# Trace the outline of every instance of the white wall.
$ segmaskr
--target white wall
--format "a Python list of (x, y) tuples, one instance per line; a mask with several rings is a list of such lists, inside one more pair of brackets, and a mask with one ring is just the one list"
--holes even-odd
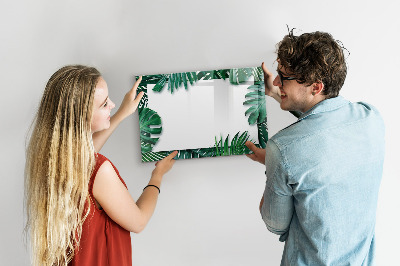
[[(124, 94), (133, 85), (133, 75), (252, 66), (258, 65), (263, 61), (273, 69), (275, 44), (287, 33), (286, 25), (300, 29), (299, 33), (318, 30), (330, 32), (350, 50), (348, 77), (341, 94), (353, 101), (365, 101), (373, 104), (382, 112), (386, 125), (386, 159), (378, 206), (376, 233), (380, 265), (393, 265), (397, 259), (399, 234), (397, 225), (400, 199), (396, 196), (399, 185), (399, 140), (398, 113), (400, 56), (398, 51), (400, 23), (397, 1), (386, 0), (378, 1), (254, 1), (214, 0), (192, 1), (92, 1), (47, 1), (43, 0), (29, 1), (16, 0), (0, 2), (0, 63), (2, 116), (0, 145), (1, 176), (0, 260), (2, 265), (29, 265), (29, 257), (23, 238), (23, 178), (25, 138), (46, 82), (52, 73), (63, 65), (75, 63), (94, 65), (102, 72), (109, 86), (111, 98), (117, 103), (121, 102)], [(133, 235), (133, 263), (140, 266), (167, 265), (279, 265), (283, 244), (278, 241), (278, 237), (267, 231), (258, 212), (258, 203), (264, 188), (264, 168), (242, 156), (177, 161), (171, 172), (165, 177), (157, 209), (147, 228), (140, 235)], [(138, 118), (136, 113), (124, 122), (102, 150), (118, 167), (132, 194), (136, 199), (146, 184), (153, 168), (153, 163), (141, 164), (140, 159)], [(270, 132), (275, 132), (289, 123), (292, 117), (280, 112), (275, 102), (268, 102)]]

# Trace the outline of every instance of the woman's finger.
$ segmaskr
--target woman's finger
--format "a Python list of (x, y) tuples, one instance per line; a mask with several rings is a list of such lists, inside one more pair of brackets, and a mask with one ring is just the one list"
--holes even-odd
[(170, 159), (170, 160), (174, 158), (178, 153), (178, 151), (175, 151), (173, 152), (166, 157)]
[(130, 92), (134, 95), (136, 95), (136, 91), (138, 87), (142, 80), (142, 76), (140, 76), (134, 84)]

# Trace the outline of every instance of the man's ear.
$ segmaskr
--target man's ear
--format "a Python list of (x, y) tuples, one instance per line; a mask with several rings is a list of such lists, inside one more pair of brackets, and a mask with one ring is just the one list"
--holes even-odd
[(316, 82), (312, 84), (312, 95), (317, 95), (321, 93), (324, 87), (324, 84), (321, 82)]

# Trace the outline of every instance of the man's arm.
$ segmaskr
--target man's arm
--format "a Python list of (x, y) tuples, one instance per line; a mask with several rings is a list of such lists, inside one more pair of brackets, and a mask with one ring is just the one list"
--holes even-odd
[(259, 206), (260, 212), (267, 227), (273, 233), (281, 235), (288, 231), (294, 209), (291, 187), (287, 185), (288, 174), (283, 163), (283, 159), (280, 151), (276, 145), (272, 140), (268, 140), (266, 149), (262, 149), (257, 147), (252, 143), (248, 141), (244, 144), (254, 153), (246, 156), (253, 160), (266, 165), (266, 170), (267, 180), (265, 190)]
[[(266, 172), (267, 180), (260, 210), (262, 218), (268, 229), (275, 234), (282, 235), (288, 231), (294, 210), (293, 195), (292, 187), (288, 183), (289, 175), (285, 164), (283, 156), (280, 150), (273, 140), (269, 140), (266, 147)], [(284, 241), (286, 239), (279, 239)]]
[(264, 75), (265, 95), (269, 96), (273, 98), (279, 103), (281, 103), (282, 99), (281, 98), (281, 93), (279, 87), (273, 85), (274, 77), (273, 75), (268, 69), (265, 65), (263, 61), (261, 66), (263, 70)]
[(96, 152), (99, 152), (105, 143), (113, 132), (124, 119), (130, 115), (136, 110), (139, 103), (144, 93), (142, 92), (136, 96), (136, 92), (142, 78), (140, 77), (135, 83), (132, 88), (125, 96), (122, 103), (117, 112), (111, 117), (110, 122), (110, 128), (94, 133), (92, 136), (94, 148)]
[(282, 235), (286, 233), (289, 229), (294, 210), (293, 200), (292, 196), (286, 195), (279, 195), (274, 191), (267, 185), (260, 203), (260, 211), (262, 218), (268, 229), (270, 231), (275, 234)]

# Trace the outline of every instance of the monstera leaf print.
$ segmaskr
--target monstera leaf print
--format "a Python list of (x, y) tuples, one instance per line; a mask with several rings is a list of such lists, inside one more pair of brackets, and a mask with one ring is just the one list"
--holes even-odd
[(246, 110), (245, 115), (245, 116), (249, 115), (248, 120), (249, 125), (251, 125), (257, 123), (262, 123), (266, 118), (266, 108), (265, 91), (264, 84), (260, 82), (257, 83), (259, 84), (249, 86), (248, 89), (251, 91), (245, 95), (246, 101), (242, 103), (244, 104), (242, 105), (250, 105), (250, 107)]
[(152, 134), (159, 134), (162, 132), (161, 119), (159, 115), (153, 110), (149, 108), (145, 108), (139, 113), (140, 135), (142, 153), (150, 152), (154, 146), (157, 142), (159, 138), (152, 137)]
[(246, 145), (245, 147), (245, 143), (249, 138), (248, 131), (244, 131), (239, 137), (240, 132), (236, 133), (236, 134), (230, 143), (229, 142), (229, 133), (225, 140), (224, 141), (221, 135), (219, 142), (218, 140), (217, 142), (217, 137), (215, 137), (215, 144), (214, 149), (215, 147), (216, 156), (237, 155), (245, 154), (250, 152)]
[(161, 75), (161, 77), (154, 87), (153, 91), (161, 92), (166, 85), (167, 83), (168, 85), (168, 89), (171, 93), (171, 94), (180, 87), (184, 86), (187, 91), (189, 82), (192, 86), (195, 82), (199, 81), (198, 80), (196, 72), (185, 72), (183, 73), (177, 73), (167, 74)]

